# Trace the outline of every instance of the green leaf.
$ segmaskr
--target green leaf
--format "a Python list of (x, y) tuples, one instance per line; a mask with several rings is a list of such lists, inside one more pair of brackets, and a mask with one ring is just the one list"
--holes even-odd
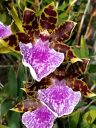
[(81, 58), (88, 58), (89, 54), (89, 51), (85, 41), (83, 36), (81, 37), (81, 41), (80, 48)]
[(87, 112), (86, 112), (83, 117), (84, 122), (89, 123), (87, 124), (92, 124), (96, 118), (96, 110), (91, 110)]
[(11, 67), (8, 74), (8, 90), (9, 96), (14, 97), (16, 98), (17, 96), (17, 84), (16, 75), (13, 67)]
[(6, 1), (6, 6), (7, 6), (10, 13), (16, 24), (18, 28), (21, 32), (24, 32), (24, 30), (22, 26), (22, 23), (18, 16), (17, 10), (15, 9), (14, 4), (10, 1)]
[(94, 124), (93, 123), (92, 128), (96, 128), (96, 125)]
[[(96, 110), (96, 105), (94, 104), (93, 106), (92, 104), (89, 108), (89, 110)], [(96, 98), (95, 96), (93, 100), (95, 100), (96, 102), (95, 98), (96, 100)]]
[(1, 14), (0, 12), (0, 22), (1, 20), (4, 24), (5, 23), (7, 18), (5, 13)]
[(17, 79), (18, 87), (18, 98), (21, 99), (23, 95), (23, 91), (20, 89), (23, 88), (23, 82), (25, 79), (25, 70), (23, 65), (21, 63), (19, 66)]
[(18, 2), (18, 5), (21, 10), (25, 10), (24, 9), (26, 5), (26, 0), (21, 1), (23, 0), (21, 0), (16, 1)]
[(0, 128), (10, 128), (4, 125), (1, 125), (0, 123)]
[(96, 73), (96, 64), (90, 64), (89, 71), (88, 69), (89, 73)]
[(20, 114), (15, 112), (10, 111), (8, 114), (8, 124), (9, 128), (20, 128)]
[(74, 47), (73, 50), (78, 57), (81, 58), (81, 56), (80, 49), (76, 47)]
[(73, 116), (70, 116), (69, 119), (69, 127), (72, 128), (77, 128), (78, 123), (79, 121), (80, 115), (80, 111), (76, 111)]
[(61, 11), (59, 12), (63, 11), (63, 14), (65, 9), (66, 9), (67, 5), (65, 1), (61, 4), (63, 5), (58, 6), (58, 11)]
[(80, 128), (92, 128), (89, 126), (91, 125), (87, 123), (82, 121), (80, 125)]
[[(10, 100), (6, 99), (6, 101), (5, 99), (1, 105), (1, 117), (5, 115), (6, 115), (10, 108), (11, 109), (13, 107), (12, 102), (12, 100)], [(0, 126), (0, 128), (1, 128), (1, 127)]]

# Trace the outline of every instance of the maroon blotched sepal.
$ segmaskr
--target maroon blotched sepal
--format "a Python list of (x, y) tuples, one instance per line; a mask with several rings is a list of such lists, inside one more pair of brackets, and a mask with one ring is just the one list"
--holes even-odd
[(28, 82), (24, 82), (23, 84), (24, 88), (20, 88), (24, 91), (25, 91), (25, 93), (31, 98), (33, 98), (37, 95), (33, 95), (35, 94), (34, 91), (38, 91), (40, 89), (45, 89), (49, 87), (51, 85), (52, 81), (52, 75), (50, 75), (44, 78), (39, 82), (35, 81), (34, 83)]
[(27, 35), (28, 34), (29, 35), (32, 41), (33, 42), (35, 38), (39, 35), (38, 21), (38, 20), (36, 16), (34, 11), (30, 9), (26, 8), (24, 11), (23, 20), (23, 27)]
[(16, 105), (15, 106), (14, 108), (10, 109), (11, 110), (17, 112), (21, 112), (34, 111), (35, 110), (41, 106), (41, 103), (39, 99), (33, 98), (31, 99), (27, 99), (20, 102)]
[(39, 20), (40, 24), (40, 29), (42, 30), (46, 30), (46, 29), (50, 32), (52, 32), (55, 28), (57, 21), (57, 13), (56, 8), (54, 4), (55, 3), (52, 3), (48, 5), (44, 8), (40, 17), (40, 22)]
[(84, 81), (77, 79), (68, 79), (67, 81), (67, 85), (68, 85), (75, 91), (80, 91), (83, 95), (87, 97), (91, 97), (96, 96), (96, 94), (91, 91), (88, 86)]
[(89, 61), (88, 59), (82, 59), (82, 61), (79, 61), (73, 64), (69, 63), (66, 63), (61, 65), (55, 70), (54, 75), (60, 79), (71, 79), (76, 78), (82, 75), (86, 72)]
[(70, 62), (74, 63), (78, 61), (81, 61), (76, 55), (72, 49), (71, 47), (66, 44), (62, 43), (64, 42), (55, 41), (51, 41), (50, 44), (50, 48), (52, 48), (59, 52), (64, 53), (65, 57), (64, 62), (67, 61), (72, 61)]
[(10, 36), (3, 38), (4, 42), (5, 40), (6, 46), (7, 46), (12, 49), (16, 51), (20, 51), (19, 44), (19, 42), (22, 42), (26, 44), (30, 42), (30, 40), (29, 36), (24, 33), (20, 32), (18, 32), (18, 33), (10, 35)]
[(72, 21), (65, 21), (65, 22), (55, 29), (51, 35), (52, 40), (58, 41), (56, 40), (60, 41), (63, 41), (64, 42), (69, 40), (76, 25), (76, 23)]

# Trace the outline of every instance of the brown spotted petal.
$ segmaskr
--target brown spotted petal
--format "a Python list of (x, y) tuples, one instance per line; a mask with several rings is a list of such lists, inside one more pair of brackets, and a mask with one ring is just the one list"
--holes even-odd
[(60, 79), (64, 79), (62, 78), (67, 79), (71, 79), (76, 78), (80, 76), (86, 72), (89, 61), (88, 59), (82, 59), (82, 61), (79, 61), (73, 64), (69, 63), (63, 64), (61, 65), (55, 70), (54, 75)]
[(57, 13), (56, 8), (54, 4), (55, 3), (50, 3), (52, 4), (47, 5), (43, 10), (40, 17), (40, 29), (42, 30), (46, 30), (46, 29), (50, 32), (52, 32), (55, 28), (57, 21)]
[(31, 98), (36, 98), (37, 94), (36, 93), (34, 93), (40, 89), (44, 89), (48, 88), (51, 84), (52, 83), (52, 79), (51, 75), (49, 76), (44, 78), (39, 82), (35, 81), (34, 83), (28, 82), (24, 82), (23, 86), (24, 84), (24, 88), (21, 88), (22, 90), (26, 92), (27, 95)]
[(35, 98), (31, 99), (27, 99), (18, 103), (19, 104), (15, 105), (15, 107), (9, 110), (11, 110), (17, 112), (24, 112), (29, 111), (33, 111), (40, 107), (41, 105), (41, 103), (39, 99), (33, 99)]
[[(71, 78), (69, 79), (76, 78), (81, 75), (81, 72), (79, 71), (77, 65), (75, 68), (75, 66), (70, 64), (69, 62), (68, 64), (64, 64), (63, 66), (63, 64), (58, 67), (53, 74), (59, 79), (61, 80), (64, 79), (68, 79)], [(77, 68), (77, 69), (76, 70), (76, 68)]]
[(19, 46), (19, 42), (22, 42), (26, 44), (30, 42), (28, 35), (27, 35), (24, 33), (18, 32), (18, 33), (10, 35), (10, 36), (3, 38), (4, 42), (5, 42), (4, 46), (8, 46), (8, 47), (17, 51), (20, 51)]
[(37, 92), (30, 89), (31, 88), (24, 88), (26, 87), (20, 89), (23, 90), (27, 95), (29, 97), (32, 99), (33, 98), (37, 98)]
[(65, 61), (71, 61), (71, 63), (81, 62), (83, 60), (79, 58), (78, 58), (76, 54), (75, 53), (71, 47), (70, 49), (66, 51), (65, 57)]
[(81, 62), (79, 62), (77, 63), (80, 71), (83, 75), (87, 70), (88, 66), (90, 60), (85, 58), (81, 60), (83, 61)]
[(39, 33), (38, 24), (38, 20), (36, 16), (34, 11), (30, 9), (26, 8), (24, 11), (23, 20), (23, 27), (27, 35), (28, 34), (32, 40), (33, 42), (34, 40), (34, 39)]
[(84, 81), (77, 79), (68, 79), (67, 82), (68, 85), (74, 89), (72, 90), (79, 91), (83, 94), (83, 95), (87, 97), (91, 97), (96, 96), (96, 94), (91, 91), (88, 86)]
[(59, 26), (59, 27), (55, 29), (51, 35), (52, 40), (59, 41), (63, 41), (64, 42), (70, 39), (72, 32), (74, 29), (76, 25), (76, 23), (72, 21), (65, 21), (64, 23)]
[(78, 58), (70, 46), (67, 45), (62, 42), (56, 41), (51, 41), (50, 44), (50, 48), (52, 48), (59, 52), (64, 53), (65, 57), (64, 62), (67, 61), (71, 61), (71, 63), (74, 63), (78, 61), (83, 61), (79, 58)]

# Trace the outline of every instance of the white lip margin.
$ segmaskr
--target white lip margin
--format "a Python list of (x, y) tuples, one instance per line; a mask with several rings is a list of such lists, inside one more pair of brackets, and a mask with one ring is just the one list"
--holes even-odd
[(20, 51), (22, 56), (22, 61), (23, 65), (29, 68), (30, 70), (30, 72), (33, 78), (34, 79), (38, 81), (39, 81), (35, 71), (29, 63), (28, 64), (24, 58), (24, 56), (22, 52), (22, 47), (21, 49), (22, 45), (25, 46), (29, 46), (27, 47), (32, 48), (32, 43), (24, 44), (21, 42), (19, 42)]
[(81, 98), (81, 93), (82, 92), (78, 91), (76, 93), (75, 91), (75, 96), (76, 94), (78, 98), (75, 105), (73, 105), (71, 111), (69, 112), (67, 112), (59, 116), (58, 117), (58, 118), (69, 115), (73, 112), (75, 107), (76, 107), (79, 102)]
[(40, 90), (38, 90), (38, 98), (39, 98), (41, 103), (48, 108), (48, 110), (52, 112), (55, 117), (58, 118), (58, 114), (56, 113), (45, 104), (39, 97), (40, 93), (44, 93)]
[(38, 79), (37, 75), (35, 71), (30, 64), (25, 61), (24, 60), (23, 58), (22, 61), (23, 65), (29, 68), (30, 70), (31, 76), (32, 74), (33, 79), (38, 80), (36, 81), (41, 81), (39, 80)]

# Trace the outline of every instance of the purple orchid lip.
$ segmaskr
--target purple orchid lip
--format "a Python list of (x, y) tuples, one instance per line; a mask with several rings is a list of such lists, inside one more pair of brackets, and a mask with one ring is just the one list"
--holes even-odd
[(81, 97), (81, 93), (79, 91), (77, 92), (74, 91), (65, 84), (64, 80), (59, 81), (56, 79), (54, 83), (50, 87), (46, 89), (42, 89), (38, 91), (38, 97), (43, 104), (45, 105), (55, 113), (57, 114), (54, 114), (58, 117), (63, 117), (61, 116), (67, 115), (73, 112), (74, 108), (77, 104), (79, 101)]
[(2, 38), (6, 36), (8, 36), (12, 34), (10, 26), (5, 26), (1, 21), (0, 24), (0, 38)]
[(52, 113), (48, 110), (46, 106), (43, 106), (33, 112), (27, 112), (23, 114), (22, 119), (23, 124), (28, 128), (52, 128), (54, 121), (56, 118), (53, 114), (54, 113)]
[(64, 58), (64, 54), (59, 52), (57, 52), (53, 49), (50, 49), (48, 45), (49, 41), (48, 40), (46, 41), (42, 41), (41, 39), (37, 39), (36, 43), (37, 44), (33, 45), (30, 43), (29, 43), (26, 45), (20, 42), (19, 44), (21, 52), (22, 56), (23, 54), (23, 58), (22, 60), (23, 64), (27, 67), (29, 67), (30, 71), (30, 72), (32, 76), (35, 80), (39, 81), (43, 78), (50, 74), (50, 73), (54, 72), (55, 69), (63, 62)]

